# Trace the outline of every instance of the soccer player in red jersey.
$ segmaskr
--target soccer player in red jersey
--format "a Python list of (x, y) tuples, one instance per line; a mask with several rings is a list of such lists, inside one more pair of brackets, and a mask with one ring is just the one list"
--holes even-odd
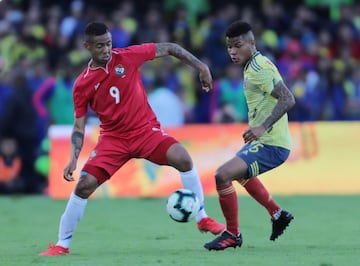
[(284, 163), (290, 154), (292, 143), (288, 122), (287, 112), (295, 105), (295, 98), (285, 84), (275, 65), (266, 57), (261, 54), (256, 48), (254, 35), (249, 24), (242, 21), (234, 21), (225, 31), (227, 51), (234, 64), (242, 66), (244, 74), (244, 91), (248, 109), (249, 128), (243, 134), (244, 145), (233, 157), (218, 168), (215, 175), (216, 186), (222, 211), (226, 221), (226, 230), (212, 241), (205, 243), (204, 247), (209, 250), (223, 250), (230, 247), (240, 247), (242, 243), (242, 235), (240, 231), (238, 219), (238, 198), (232, 182), (237, 180), (254, 199), (266, 209), (271, 217), (272, 229), (270, 240), (274, 241), (279, 237), (294, 218), (290, 212), (282, 209), (270, 195), (257, 176), (273, 169)]
[(45, 256), (53, 256), (69, 254), (70, 242), (75, 228), (82, 217), (89, 197), (99, 186), (107, 180), (131, 158), (143, 158), (160, 165), (170, 165), (179, 171), (183, 187), (196, 193), (202, 203), (199, 213), (196, 218), (198, 229), (203, 232), (220, 233), (225, 229), (224, 225), (215, 221), (206, 214), (203, 203), (204, 197), (201, 182), (192, 160), (186, 149), (175, 139), (162, 130), (161, 126), (147, 101), (147, 96), (142, 83), (139, 68), (144, 62), (160, 57), (170, 55), (175, 57), (199, 71), (199, 76), (203, 90), (208, 91), (212, 88), (212, 77), (208, 66), (186, 50), (174, 43), (150, 43), (130, 46), (126, 48), (112, 48), (112, 37), (106, 25), (100, 22), (93, 22), (88, 24), (85, 30), (85, 38), (84, 47), (92, 54), (88, 65), (78, 77), (75, 82), (73, 90), (73, 96), (75, 111), (75, 119), (71, 139), (71, 154), (69, 163), (64, 170), (63, 177), (70, 182), (74, 181), (73, 173), (76, 168), (78, 157), (83, 145), (87, 109), (88, 105), (96, 112), (100, 121), (100, 135), (97, 144), (83, 168), (75, 189), (68, 201), (65, 211), (61, 217), (58, 235), (58, 241), (56, 245), (51, 244), (47, 250), (38, 255)]

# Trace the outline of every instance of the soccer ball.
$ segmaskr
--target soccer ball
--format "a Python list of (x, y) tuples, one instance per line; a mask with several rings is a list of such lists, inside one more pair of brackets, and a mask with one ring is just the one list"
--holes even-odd
[(175, 191), (168, 197), (166, 206), (167, 212), (172, 219), (178, 222), (188, 222), (195, 218), (199, 211), (200, 207), (200, 201), (194, 192), (190, 190), (186, 189), (180, 189)]

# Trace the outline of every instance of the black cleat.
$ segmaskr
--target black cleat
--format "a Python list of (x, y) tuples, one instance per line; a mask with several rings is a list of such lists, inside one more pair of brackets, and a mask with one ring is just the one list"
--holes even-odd
[(213, 240), (209, 242), (205, 243), (204, 247), (209, 250), (223, 250), (230, 247), (236, 248), (237, 247), (241, 247), (243, 241), (242, 240), (242, 235), (240, 234), (236, 236), (225, 230), (222, 234)]
[(292, 214), (282, 209), (280, 217), (276, 220), (271, 219), (272, 225), (272, 233), (269, 240), (274, 241), (281, 235), (282, 235), (286, 228), (294, 218)]

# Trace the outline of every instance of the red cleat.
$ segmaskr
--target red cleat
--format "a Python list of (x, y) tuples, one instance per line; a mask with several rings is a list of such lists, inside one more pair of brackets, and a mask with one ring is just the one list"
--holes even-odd
[(70, 254), (69, 248), (65, 248), (61, 246), (50, 243), (48, 249), (46, 251), (39, 253), (39, 256), (59, 256), (66, 255)]
[(215, 235), (217, 235), (224, 231), (225, 230), (225, 226), (222, 224), (209, 217), (204, 217), (206, 218), (201, 219), (197, 224), (198, 229), (203, 233), (210, 232)]

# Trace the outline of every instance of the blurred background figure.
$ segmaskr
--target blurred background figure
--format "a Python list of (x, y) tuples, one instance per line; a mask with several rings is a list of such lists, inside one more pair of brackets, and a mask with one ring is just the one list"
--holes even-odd
[(244, 89), (244, 83), (242, 69), (238, 66), (233, 64), (229, 64), (226, 68), (224, 77), (214, 82), (214, 91), (212, 94), (212, 104), (215, 108), (212, 115), (212, 122), (217, 123), (223, 123), (246, 122), (247, 120), (247, 114), (248, 110), (245, 98)]
[(11, 79), (12, 88), (12, 92), (7, 101), (0, 120), (0, 127), (2, 135), (12, 139), (16, 144), (22, 163), (20, 174), (23, 184), (23, 193), (41, 193), (46, 186), (45, 181), (36, 173), (35, 168), (36, 153), (38, 146), (38, 129), (36, 126), (37, 118), (34, 106), (32, 104), (32, 92), (28, 85), (24, 73), (14, 73)]
[(215, 11), (215, 16), (211, 17), (210, 21), (210, 26), (202, 48), (204, 57), (209, 59), (211, 69), (215, 78), (219, 78), (223, 73), (224, 68), (231, 63), (230, 58), (226, 52), (223, 33), (225, 29), (230, 23), (238, 18), (239, 10), (239, 6), (234, 3), (227, 3)]
[(344, 87), (345, 85), (345, 90), (347, 97), (347, 104), (346, 108), (347, 116), (348, 116), (350, 120), (360, 120), (360, 67), (356, 67), (352, 69), (351, 68), (351, 72), (348, 78), (345, 82)]
[(14, 139), (3, 135), (0, 139), (0, 194), (5, 194), (18, 193), (23, 192), (24, 185), (20, 174), (21, 174), (22, 161), (20, 156), (18, 152), (17, 141)]
[(169, 88), (163, 85), (165, 83), (160, 79), (156, 79), (152, 84), (148, 86), (147, 90), (149, 103), (163, 127), (177, 127), (181, 126), (185, 124), (185, 110), (183, 102), (181, 98), (173, 91)]
[(43, 120), (43, 124), (46, 129), (51, 124), (62, 125), (71, 125), (73, 122), (73, 115), (74, 109), (72, 101), (72, 89), (76, 76), (76, 65), (72, 64), (66, 59), (62, 59), (54, 76), (49, 77), (38, 87), (33, 95), (33, 103), (38, 116)]

